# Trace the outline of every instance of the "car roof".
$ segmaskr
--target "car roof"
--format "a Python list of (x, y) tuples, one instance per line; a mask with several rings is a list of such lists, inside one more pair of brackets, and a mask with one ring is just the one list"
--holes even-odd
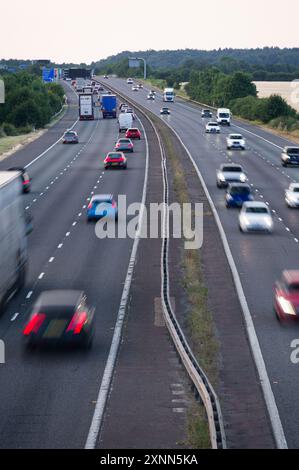
[(284, 279), (287, 284), (299, 283), (299, 270), (284, 270), (282, 274), (282, 278)]
[(136, 128), (129, 128), (128, 131), (137, 131), (140, 129)]
[(229, 133), (229, 138), (233, 137), (231, 136), (236, 136), (242, 138), (243, 138), (242, 134), (236, 133), (231, 133), (230, 135)]
[(72, 306), (76, 306), (84, 294), (84, 292), (80, 290), (49, 290), (41, 293), (34, 305), (34, 309), (40, 310), (41, 308), (50, 307), (60, 307), (64, 306), (67, 307)]
[(290, 190), (297, 188), (299, 188), (299, 183), (291, 183), (289, 187)]
[(218, 127), (218, 123), (215, 121), (211, 121), (206, 125), (210, 126), (208, 125), (217, 125)]
[(299, 147), (297, 146), (287, 146), (283, 148), (285, 149), (283, 150), (289, 150), (294, 149), (295, 150), (299, 150)]
[(97, 201), (104, 202), (113, 200), (113, 194), (97, 194), (92, 196), (91, 201)]
[(265, 208), (269, 209), (266, 203), (259, 201), (248, 201), (244, 203), (243, 207), (254, 207)]

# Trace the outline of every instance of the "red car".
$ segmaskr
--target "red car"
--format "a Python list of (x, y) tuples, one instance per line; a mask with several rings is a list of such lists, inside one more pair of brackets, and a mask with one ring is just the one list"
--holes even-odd
[(127, 160), (123, 152), (109, 152), (106, 156), (104, 160), (104, 167), (105, 169), (114, 168), (119, 168), (126, 169), (127, 167)]
[(299, 317), (299, 270), (292, 270), (288, 271), (283, 271), (281, 280), (275, 283), (275, 291), (274, 308), (277, 315), (280, 320), (284, 321), (293, 320), (297, 320)]
[(129, 128), (126, 132), (125, 136), (128, 138), (135, 139), (141, 139), (141, 133), (138, 128)]

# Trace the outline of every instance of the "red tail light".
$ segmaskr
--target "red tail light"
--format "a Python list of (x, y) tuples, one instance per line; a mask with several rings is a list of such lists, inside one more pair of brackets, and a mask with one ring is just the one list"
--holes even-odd
[(118, 142), (116, 145), (116, 148), (119, 148), (120, 146), (120, 144)]
[(30, 180), (24, 180), (23, 182), (24, 186), (25, 184), (29, 184)]
[(87, 319), (87, 313), (85, 312), (76, 312), (73, 317), (66, 331), (68, 332), (71, 331), (75, 334), (80, 334)]
[(91, 209), (92, 207), (92, 205), (91, 201), (88, 205), (88, 209)]
[(114, 200), (112, 203), (112, 208), (116, 208), (116, 203)]
[(47, 316), (43, 313), (34, 313), (28, 323), (24, 329), (23, 334), (27, 336), (32, 333), (32, 332), (37, 333), (40, 328), (46, 317)]

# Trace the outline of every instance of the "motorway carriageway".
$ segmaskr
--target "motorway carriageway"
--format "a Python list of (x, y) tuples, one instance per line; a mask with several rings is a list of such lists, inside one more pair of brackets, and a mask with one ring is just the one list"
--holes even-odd
[[(229, 243), (252, 317), (279, 413), (285, 436), (289, 448), (299, 448), (298, 424), (299, 420), (299, 404), (297, 399), (299, 390), (299, 366), (291, 362), (291, 342), (299, 337), (299, 325), (284, 327), (277, 321), (273, 308), (273, 285), (284, 269), (299, 269), (299, 212), (286, 207), (284, 200), (284, 192), (291, 182), (299, 182), (299, 168), (283, 168), (280, 163), (280, 154), (283, 146), (295, 144), (286, 139), (272, 134), (257, 127), (234, 119), (231, 127), (221, 129), (221, 135), (205, 135), (206, 120), (202, 120), (199, 107), (177, 98), (174, 103), (163, 104), (161, 93), (157, 93), (155, 101), (146, 101), (147, 88), (135, 92), (131, 91), (131, 86), (121, 79), (111, 78), (104, 82), (157, 115), (162, 105), (167, 105), (172, 112), (171, 116), (163, 116), (162, 119), (170, 124), (180, 137), (193, 157), (203, 177), (218, 213)], [(243, 165), (256, 199), (268, 203), (274, 218), (274, 233), (270, 235), (264, 234), (243, 234), (238, 231), (238, 210), (227, 210), (224, 203), (224, 191), (216, 188), (216, 171), (222, 163), (233, 162)], [(246, 139), (247, 147), (245, 152), (226, 150), (226, 136), (232, 132), (241, 132)], [(226, 298), (229, 302), (229, 291)]]
[[(103, 161), (105, 153), (113, 149), (118, 135), (118, 125), (116, 120), (96, 120), (87, 122), (77, 122), (74, 128), (79, 134), (80, 143), (76, 145), (63, 145), (60, 141), (28, 168), (32, 181), (32, 192), (24, 196), (25, 208), (32, 213), (34, 229), (28, 240), (29, 246), (29, 269), (26, 287), (9, 304), (5, 313), (0, 320), (0, 338), (5, 342), (7, 363), (0, 367), (0, 436), (1, 448), (84, 448), (89, 430), (102, 377), (110, 347), (133, 243), (131, 239), (110, 239), (100, 240), (95, 236), (94, 225), (86, 223), (86, 208), (92, 193), (126, 194), (128, 204), (141, 201), (145, 176), (146, 150), (144, 135), (135, 145), (135, 152), (128, 156), (128, 170), (104, 172)], [(81, 351), (62, 354), (58, 352), (25, 353), (22, 346), (22, 330), (33, 303), (41, 291), (54, 288), (74, 288), (86, 290), (90, 305), (96, 305), (95, 337), (92, 350), (85, 353)], [(64, 130), (72, 125), (78, 116), (77, 96), (68, 89), (67, 94), (71, 106), (62, 121), (39, 140), (18, 152), (1, 163), (0, 168), (4, 169), (14, 165), (26, 166), (47, 148), (48, 144), (61, 136)]]

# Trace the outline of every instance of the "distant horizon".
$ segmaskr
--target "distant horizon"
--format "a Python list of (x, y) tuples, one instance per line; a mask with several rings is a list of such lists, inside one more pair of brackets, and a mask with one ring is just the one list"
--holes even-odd
[(281, 47), (276, 45), (274, 46), (250, 47), (239, 48), (241, 47), (223, 47), (210, 49), (188, 48), (161, 49), (157, 49), (131, 50), (121, 50), (113, 54), (108, 55), (108, 56), (95, 59), (88, 63), (88, 62), (63, 61), (57, 61), (50, 57), (36, 57), (32, 58), (16, 57), (1, 57), (0, 62), (7, 61), (21, 61), (26, 62), (30, 61), (32, 62), (40, 60), (51, 60), (51, 63), (56, 64), (73, 64), (77, 65), (84, 64), (88, 66), (95, 62), (103, 61), (116, 56), (122, 54), (126, 52), (131, 53), (141, 52), (145, 53), (152, 52), (162, 52), (167, 51), (171, 52), (180, 51), (196, 51), (203, 52), (224, 51), (228, 50), (233, 51), (242, 51), (259, 50), (268, 49), (291, 50), (299, 50), (299, 46), (287, 47)]

